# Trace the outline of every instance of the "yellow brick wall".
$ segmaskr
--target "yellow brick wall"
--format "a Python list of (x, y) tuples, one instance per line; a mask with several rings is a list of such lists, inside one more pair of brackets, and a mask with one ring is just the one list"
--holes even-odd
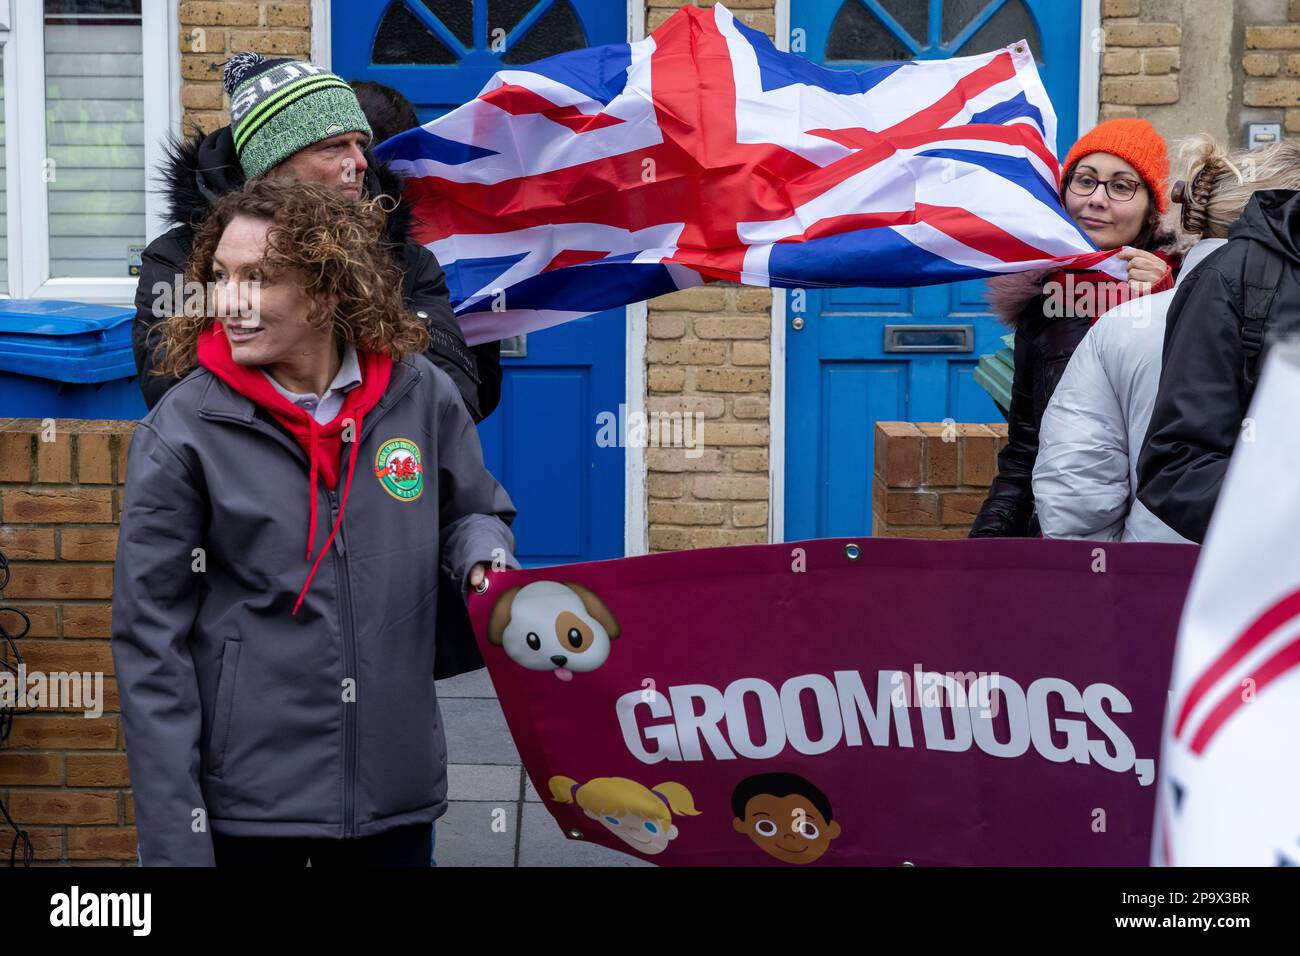
[(1101, 52), (1100, 120), (1144, 115), (1144, 107), (1178, 103), (1182, 27), (1176, 19), (1158, 19), (1175, 15), (1181, 17), (1181, 0), (1163, 4), (1161, 9), (1144, 11), (1139, 0), (1103, 0), (1102, 9), (1103, 46)]
[(222, 67), (232, 52), (253, 51), (272, 57), (286, 57), (307, 60), (310, 56), (310, 0), (243, 2), (236, 0), (185, 0), (179, 5), (183, 128), (188, 130), (193, 122), (207, 132), (228, 124), (228, 99), (222, 86)]
[(767, 289), (717, 283), (683, 290), (648, 303), (647, 412), (703, 414), (703, 449), (647, 448), (647, 486), (650, 550), (655, 551), (766, 542), (769, 498), (770, 293)]
[(1245, 40), (1241, 66), (1245, 75), (1243, 101), (1245, 106), (1282, 110), (1286, 134), (1300, 134), (1300, 0), (1289, 0), (1286, 11), (1286, 22), (1245, 24)]
[[(89, 719), (79, 712), (46, 708), (14, 716), (11, 735), (0, 753), (0, 799), (32, 840), (36, 863), (64, 865), (119, 865), (136, 862), (135, 822), (110, 644), (112, 576), (127, 450), (134, 423), (58, 419), (50, 430), (38, 419), (0, 419), (0, 548), (10, 561), (11, 578), (0, 603), (23, 609), (32, 622), (28, 635), (15, 642), (29, 673), (86, 672), (104, 674), (103, 715)], [(7, 827), (0, 859), (7, 861), (11, 833)], [(17, 630), (17, 619), (6, 613), (4, 627)]]
[[(724, 5), (739, 19), (748, 25), (774, 37), (775, 27), (775, 8), (773, 0), (724, 0)], [(685, 0), (685, 2), (666, 2), (666, 0), (648, 0), (646, 7), (646, 25), (647, 33), (652, 32), (682, 6), (688, 5), (703, 9), (713, 7), (713, 0)]]

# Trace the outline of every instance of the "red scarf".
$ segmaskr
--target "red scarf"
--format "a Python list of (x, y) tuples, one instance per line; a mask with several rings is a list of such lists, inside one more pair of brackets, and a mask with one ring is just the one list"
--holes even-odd
[(1073, 301), (1067, 314), (1087, 316), (1092, 325), (1111, 307), (1142, 296), (1172, 289), (1174, 285), (1173, 261), (1170, 255), (1160, 251), (1152, 253), (1166, 263), (1166, 270), (1163, 276), (1145, 292), (1137, 293), (1130, 291), (1127, 281), (1120, 280), (1100, 271), (1057, 270), (1048, 277), (1047, 284), (1056, 283), (1061, 289), (1073, 294)]
[(197, 361), (237, 392), (265, 409), (293, 435), (309, 458), (310, 520), (307, 539), (306, 560), (311, 560), (317, 521), (317, 485), (321, 479), (331, 491), (338, 485), (344, 425), (351, 419), (353, 428), (347, 475), (338, 514), (329, 536), (314, 562), (293, 609), (295, 615), (302, 602), (319, 565), (330, 546), (342, 522), (355, 467), (364, 417), (381, 399), (389, 384), (393, 361), (388, 355), (357, 349), (362, 382), (346, 393), (341, 410), (331, 422), (322, 426), (304, 409), (287, 399), (268, 381), (259, 368), (241, 365), (233, 360), (228, 339), (220, 322), (215, 322), (198, 337)]

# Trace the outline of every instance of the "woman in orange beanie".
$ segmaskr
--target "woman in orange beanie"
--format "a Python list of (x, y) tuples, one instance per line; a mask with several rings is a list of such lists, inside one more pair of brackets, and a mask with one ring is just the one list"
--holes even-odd
[(1129, 282), (1117, 282), (1105, 274), (1057, 271), (1023, 273), (995, 278), (989, 284), (991, 305), (1015, 331), (1014, 376), (1008, 420), (1008, 442), (999, 455), (999, 471), (971, 530), (971, 537), (1038, 536), (1040, 532), (1033, 499), (1032, 474), (1038, 452), (1039, 428), (1044, 412), (1074, 350), (1097, 318), (1112, 306), (1133, 297), (1173, 287), (1173, 237), (1159, 229), (1160, 217), (1168, 206), (1167, 183), (1169, 165), (1166, 144), (1150, 124), (1140, 119), (1117, 119), (1100, 124), (1076, 142), (1066, 157), (1060, 192), (1067, 213), (1099, 249), (1124, 248), (1120, 255), (1129, 264)]

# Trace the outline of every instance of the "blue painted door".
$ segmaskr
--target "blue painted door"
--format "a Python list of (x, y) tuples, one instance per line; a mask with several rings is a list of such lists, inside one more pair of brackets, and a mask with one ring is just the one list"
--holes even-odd
[[(877, 420), (991, 422), (1003, 419), (990, 398), (971, 379), (979, 355), (996, 349), (1007, 330), (987, 311), (983, 280), (923, 288), (798, 290), (787, 293), (786, 346), (787, 353), (785, 539), (870, 534), (874, 427)], [(791, 0), (790, 30), (808, 58), (833, 68), (860, 69), (906, 59), (938, 59), (984, 52), (1027, 38), (1058, 116), (1058, 155), (1063, 156), (1077, 136), (1080, 4), (1072, 0)]]
[[(511, 494), (519, 513), (514, 527), (518, 556), (525, 565), (555, 564), (621, 556), (624, 552), (624, 448), (596, 446), (597, 414), (606, 411), (617, 414), (625, 394), (626, 316), (621, 308), (503, 343), (503, 388), (501, 405), (478, 429), (487, 465)], [(475, 97), (494, 72), (569, 50), (626, 41), (626, 5), (612, 0), (333, 0), (331, 6), (331, 68), (348, 81), (369, 80), (395, 87), (411, 101), (423, 123)]]

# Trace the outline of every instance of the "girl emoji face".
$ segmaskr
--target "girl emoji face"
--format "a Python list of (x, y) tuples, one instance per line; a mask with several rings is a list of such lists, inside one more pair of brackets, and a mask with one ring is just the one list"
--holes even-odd
[(625, 811), (596, 813), (586, 809), (586, 816), (598, 821), (612, 833), (639, 852), (648, 855), (656, 855), (667, 849), (669, 842), (678, 836), (678, 830), (669, 820), (644, 817), (634, 812)]

